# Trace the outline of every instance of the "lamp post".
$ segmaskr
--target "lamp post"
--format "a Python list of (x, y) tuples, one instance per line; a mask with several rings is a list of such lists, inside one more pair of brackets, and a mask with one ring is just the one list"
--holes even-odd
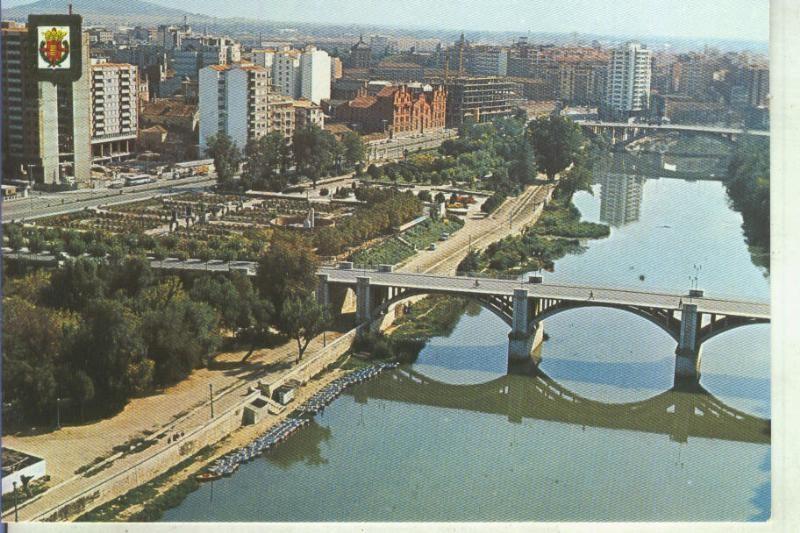
[(60, 397), (56, 397), (57, 415), (57, 429), (61, 429), (60, 420), (60, 401), (61, 401)]
[(17, 481), (13, 481), (12, 484), (13, 484), (14, 500), (14, 518), (15, 522), (18, 522), (18, 506), (17, 485)]
[(213, 388), (213, 384), (209, 383), (210, 408), (210, 416), (213, 420), (214, 416), (214, 407)]

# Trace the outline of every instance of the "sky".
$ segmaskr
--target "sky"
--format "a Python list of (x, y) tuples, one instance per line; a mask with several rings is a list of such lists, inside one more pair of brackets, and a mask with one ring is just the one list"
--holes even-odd
[[(569, 33), (573, 32), (615, 36), (651, 36), (684, 38), (725, 39), (766, 42), (769, 38), (769, 0), (149, 0), (154, 3), (198, 13), (224, 17), (234, 16), (269, 20), (339, 24), (344, 23), (389, 25), (399, 27), (468, 30)], [(3, 4), (7, 7), (27, 3), (31, 0), (6, 0)]]

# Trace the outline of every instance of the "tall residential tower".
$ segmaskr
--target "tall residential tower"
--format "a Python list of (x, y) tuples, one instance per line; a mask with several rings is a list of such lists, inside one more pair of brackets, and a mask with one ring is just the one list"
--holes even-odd
[(603, 114), (609, 119), (623, 120), (633, 116), (645, 114), (649, 107), (649, 97), (651, 80), (652, 58), (651, 52), (638, 42), (629, 42), (611, 51), (608, 66), (606, 92), (603, 109)]

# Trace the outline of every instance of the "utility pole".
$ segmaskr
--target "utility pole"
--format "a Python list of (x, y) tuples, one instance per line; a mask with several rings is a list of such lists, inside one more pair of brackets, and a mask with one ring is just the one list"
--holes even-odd
[(210, 415), (213, 420), (214, 417), (214, 406), (213, 399), (214, 401), (213, 394), (213, 384), (209, 383), (209, 387), (210, 405)]

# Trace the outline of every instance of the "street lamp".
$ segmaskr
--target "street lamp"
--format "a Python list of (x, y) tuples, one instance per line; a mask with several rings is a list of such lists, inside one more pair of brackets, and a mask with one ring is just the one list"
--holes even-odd
[(61, 429), (60, 420), (60, 402), (61, 400), (58, 396), (56, 400), (57, 410), (57, 429)]
[(18, 506), (17, 485), (17, 481), (13, 481), (12, 484), (13, 484), (14, 500), (14, 518), (15, 522), (18, 522)]
[(214, 416), (214, 405), (213, 400), (214, 402), (213, 393), (213, 384), (209, 383), (210, 408), (210, 415), (213, 420)]

